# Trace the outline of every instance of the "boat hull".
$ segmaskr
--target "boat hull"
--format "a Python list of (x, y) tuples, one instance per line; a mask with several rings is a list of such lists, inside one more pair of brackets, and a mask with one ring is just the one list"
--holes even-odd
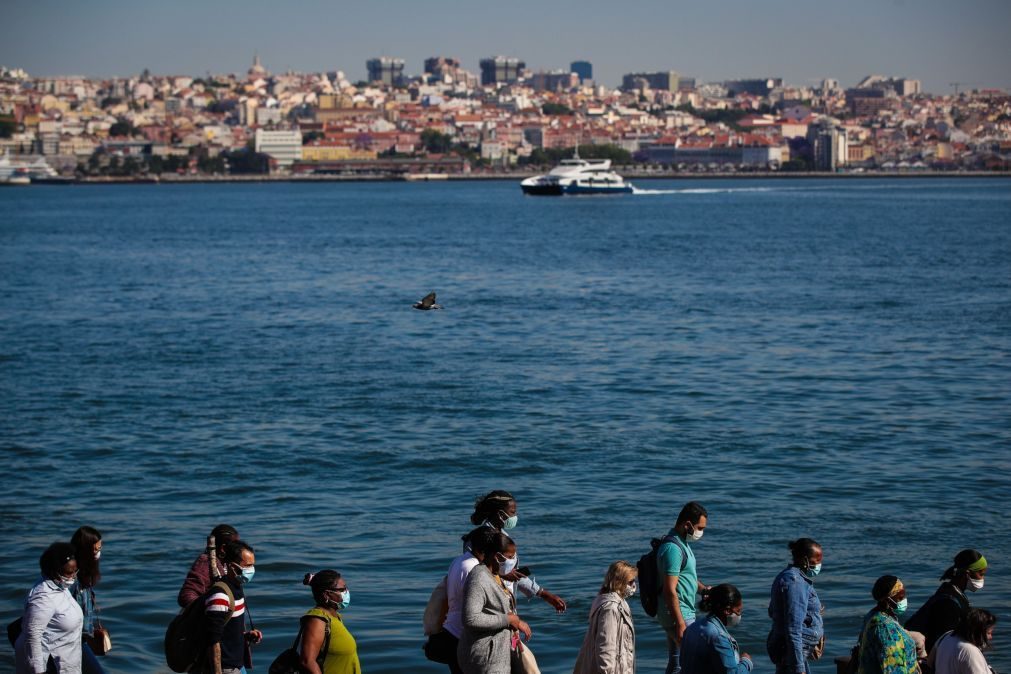
[(588, 195), (611, 194), (628, 194), (633, 192), (633, 188), (630, 184), (626, 184), (619, 186), (584, 186), (573, 184), (566, 187), (564, 193), (568, 195)]
[(520, 184), (524, 194), (536, 196), (561, 196), (563, 193), (562, 185), (556, 184)]

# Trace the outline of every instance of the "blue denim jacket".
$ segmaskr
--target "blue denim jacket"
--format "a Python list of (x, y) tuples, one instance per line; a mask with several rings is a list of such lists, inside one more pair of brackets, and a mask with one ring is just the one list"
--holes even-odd
[(738, 645), (720, 619), (710, 613), (690, 625), (685, 632), (681, 645), (680, 658), (682, 674), (748, 674), (755, 667), (749, 658), (741, 659)]
[(770, 657), (778, 664), (778, 669), (798, 673), (806, 672), (805, 663), (812, 649), (824, 634), (821, 603), (814, 588), (813, 581), (792, 565), (781, 572), (772, 584), (771, 597), (768, 611), (773, 624), (767, 645)]

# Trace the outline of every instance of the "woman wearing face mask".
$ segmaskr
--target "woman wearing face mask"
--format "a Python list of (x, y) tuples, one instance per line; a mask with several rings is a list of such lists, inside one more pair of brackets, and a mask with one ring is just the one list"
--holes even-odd
[(89, 526), (82, 526), (72, 536), (71, 543), (74, 547), (76, 559), (78, 563), (78, 581), (71, 587), (71, 592), (81, 608), (84, 616), (82, 654), (82, 669), (84, 674), (104, 674), (104, 670), (89, 643), (93, 637), (97, 613), (94, 589), (101, 577), (99, 562), (102, 548), (102, 536), (98, 530)]
[(953, 565), (947, 569), (941, 577), (942, 582), (936, 591), (906, 623), (906, 630), (914, 630), (923, 634), (927, 651), (933, 648), (934, 644), (941, 635), (956, 628), (971, 608), (967, 594), (983, 589), (988, 566), (985, 558), (979, 551), (968, 549), (960, 551), (955, 557)]
[(624, 561), (615, 561), (607, 570), (601, 588), (590, 609), (589, 625), (572, 674), (635, 674), (635, 634), (630, 608), (626, 600), (635, 594), (637, 571), (636, 567)]
[(461, 669), (466, 674), (510, 674), (514, 632), (528, 640), (532, 637), (530, 628), (511, 608), (511, 597), (498, 574), (504, 561), (509, 539), (504, 534), (497, 533), (479, 542), (482, 546), (473, 551), (482, 558), (481, 563), (475, 566), (468, 576), (465, 585), (462, 618), (463, 632), (458, 645), (458, 658)]
[[(498, 490), (489, 493), (475, 501), (474, 511), (470, 521), (476, 526), (486, 526), (503, 533), (512, 538), (511, 532), (518, 524), (517, 504), (513, 496), (508, 491)], [(567, 605), (563, 599), (540, 586), (533, 578), (514, 570), (503, 576), (504, 580), (515, 584), (514, 589), (529, 598), (535, 596), (540, 597), (560, 613), (565, 611)]]
[(815, 651), (824, 636), (821, 604), (814, 587), (814, 579), (821, 571), (823, 552), (821, 546), (811, 538), (801, 538), (788, 544), (793, 562), (776, 577), (772, 585), (771, 596), (768, 612), (773, 624), (767, 640), (767, 647), (770, 658), (776, 665), (776, 674), (806, 674), (810, 672), (808, 660), (814, 659)]
[(486, 546), (486, 540), (497, 534), (492, 528), (481, 526), (464, 536), (465, 551), (453, 560), (447, 573), (447, 611), (442, 631), (430, 638), (427, 648), (432, 649), (435, 661), (447, 663), (451, 674), (462, 674), (457, 658), (458, 645), (464, 631), (463, 620), (464, 591), (466, 582), (472, 570), (483, 561), (483, 551)]
[(73, 546), (69, 543), (55, 542), (42, 553), (39, 562), (42, 576), (29, 593), (25, 601), (21, 633), (15, 643), (17, 674), (45, 674), (52, 671), (61, 674), (77, 674), (81, 673), (83, 612), (68, 589), (76, 582), (78, 568)]
[(877, 604), (865, 617), (858, 648), (858, 674), (913, 674), (919, 671), (916, 648), (913, 638), (899, 623), (898, 617), (905, 613), (907, 607), (906, 590), (901, 580), (895, 576), (887, 575), (877, 579), (872, 589), (872, 595)]
[(740, 623), (743, 610), (743, 600), (737, 588), (729, 584), (722, 584), (711, 588), (700, 604), (700, 608), (708, 613), (700, 619), (696, 619), (686, 630), (681, 644), (680, 659), (682, 674), (746, 674), (754, 669), (754, 664), (749, 653), (741, 653), (736, 641), (730, 634), (727, 628), (734, 628)]
[(303, 615), (301, 622), (300, 663), (303, 672), (310, 674), (359, 674), (361, 669), (355, 640), (344, 624), (341, 612), (348, 608), (351, 600), (351, 593), (340, 573), (334, 570), (323, 570), (313, 574), (306, 574), (302, 584), (310, 586), (316, 606)]
[(993, 631), (997, 619), (995, 615), (983, 609), (970, 609), (955, 630), (941, 636), (927, 659), (927, 663), (935, 674), (991, 674), (991, 670), (982, 651), (990, 646), (993, 639)]

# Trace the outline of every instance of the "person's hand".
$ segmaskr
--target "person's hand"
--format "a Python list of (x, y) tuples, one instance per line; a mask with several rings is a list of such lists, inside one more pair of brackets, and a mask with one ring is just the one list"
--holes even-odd
[(532, 635), (532, 631), (528, 624), (524, 621), (516, 614), (509, 614), (509, 621), (510, 627), (518, 631), (524, 635), (524, 641), (529, 641)]
[(746, 652), (742, 652), (741, 654), (741, 658), (742, 660), (745, 659), (751, 660), (752, 659), (750, 655)]
[(515, 569), (509, 573), (504, 575), (500, 575), (500, 578), (505, 581), (515, 582), (527, 577), (521, 573), (516, 569)]
[(559, 613), (564, 613), (567, 607), (566, 602), (560, 597), (546, 590), (541, 590), (538, 596), (539, 596), (548, 603)]
[(262, 641), (263, 637), (262, 633), (259, 629), (254, 629), (246, 632), (245, 636), (247, 640), (253, 643), (258, 644)]
[(683, 620), (678, 620), (676, 627), (676, 641), (679, 645), (682, 642), (683, 636), (687, 628), (687, 623)]

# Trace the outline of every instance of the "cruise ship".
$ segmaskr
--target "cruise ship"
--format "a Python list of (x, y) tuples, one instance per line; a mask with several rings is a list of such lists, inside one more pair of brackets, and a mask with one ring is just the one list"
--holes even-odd
[(589, 160), (580, 158), (577, 152), (574, 158), (564, 160), (547, 174), (527, 178), (520, 183), (524, 194), (557, 196), (566, 195), (631, 193), (634, 187), (611, 169), (611, 159)]

